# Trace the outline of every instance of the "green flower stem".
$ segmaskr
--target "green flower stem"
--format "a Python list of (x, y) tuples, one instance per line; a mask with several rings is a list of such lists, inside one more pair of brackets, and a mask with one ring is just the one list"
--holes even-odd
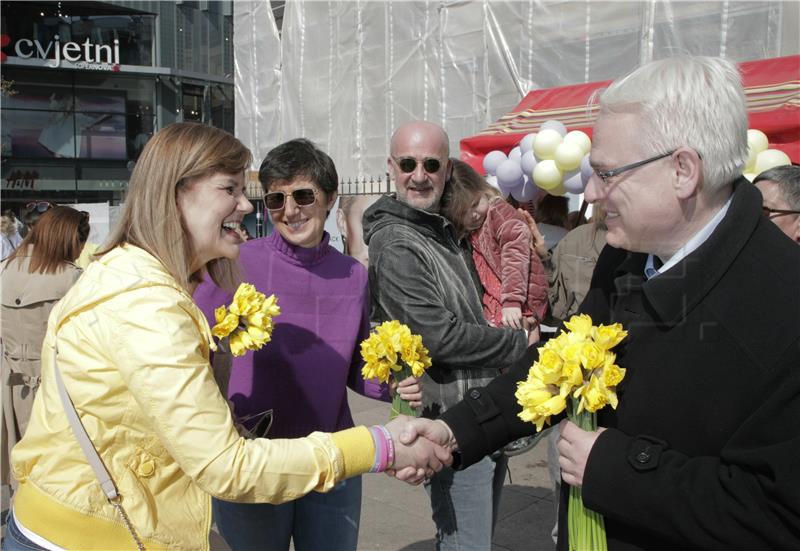
[[(414, 417), (417, 417), (421, 414), (416, 409), (412, 408), (408, 402), (400, 397), (399, 393), (395, 393), (393, 397), (390, 415), (390, 420), (393, 419), (399, 415), (406, 415)], [(393, 372), (392, 376), (395, 381), (400, 382), (413, 375), (411, 369), (405, 362), (401, 362), (401, 370)]]
[[(570, 551), (607, 551), (607, 540), (603, 516), (596, 512), (585, 508), (582, 499), (582, 489), (575, 487), (570, 487), (568, 502), (568, 531)], [(568, 419), (584, 430), (593, 431), (597, 429), (597, 421), (596, 414), (586, 411), (576, 414), (577, 406), (577, 400), (570, 400)]]

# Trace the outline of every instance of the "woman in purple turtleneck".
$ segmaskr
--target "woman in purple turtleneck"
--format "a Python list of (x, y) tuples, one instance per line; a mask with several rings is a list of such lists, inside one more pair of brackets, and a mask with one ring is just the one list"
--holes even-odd
[[(266, 191), (265, 202), (277, 231), (265, 238), (252, 240), (242, 245), (239, 260), (243, 270), (242, 279), (268, 295), (274, 293), (281, 309), (270, 342), (259, 351), (234, 359), (227, 391), (236, 418), (249, 430), (260, 413), (271, 409), (273, 418), (268, 438), (299, 438), (316, 431), (330, 432), (354, 426), (347, 400), (347, 387), (372, 398), (389, 400), (388, 388), (361, 378), (360, 342), (369, 335), (369, 294), (367, 272), (361, 264), (331, 247), (324, 223), (337, 197), (338, 177), (332, 159), (304, 138), (285, 142), (269, 152), (260, 167), (259, 180)], [(214, 519), (222, 535), (234, 550), (287, 551), (293, 538), (296, 551), (327, 549), (356, 551), (361, 504), (361, 477), (345, 480), (327, 494), (313, 493), (282, 505), (234, 503), (214, 500)], [(199, 285), (194, 297), (213, 326), (214, 308), (230, 302), (233, 294), (208, 282)], [(414, 379), (402, 382), (398, 391), (412, 403), (421, 401), (420, 388)]]

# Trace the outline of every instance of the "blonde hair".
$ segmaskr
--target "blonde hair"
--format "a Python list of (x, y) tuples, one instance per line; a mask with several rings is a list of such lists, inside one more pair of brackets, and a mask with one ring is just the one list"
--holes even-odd
[(467, 233), (464, 223), (467, 215), (478, 197), (484, 195), (491, 199), (496, 197), (502, 199), (501, 194), (467, 163), (458, 159), (452, 158), (452, 174), (441, 199), (440, 214), (452, 222), (458, 236), (462, 236)]
[[(248, 149), (236, 138), (223, 130), (195, 123), (176, 123), (168, 126), (157, 133), (148, 141), (132, 173), (124, 208), (118, 224), (96, 256), (100, 256), (125, 243), (140, 247), (157, 258), (171, 275), (186, 289), (190, 291), (192, 283), (201, 281), (203, 269), (190, 273), (195, 256), (195, 251), (177, 202), (177, 192), (192, 181), (218, 173), (241, 174), (250, 164), (252, 158)], [(211, 260), (204, 268), (219, 287), (233, 288), (239, 281), (238, 263), (223, 258)]]

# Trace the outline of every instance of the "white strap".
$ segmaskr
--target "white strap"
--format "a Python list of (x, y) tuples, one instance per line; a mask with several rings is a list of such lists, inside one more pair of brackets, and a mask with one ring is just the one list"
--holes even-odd
[(65, 413), (75, 436), (88, 462), (92, 468), (107, 498), (111, 501), (115, 501), (119, 495), (116, 486), (80, 420), (73, 403), (64, 385), (57, 361), (57, 339), (53, 351), (53, 367), (57, 386)]

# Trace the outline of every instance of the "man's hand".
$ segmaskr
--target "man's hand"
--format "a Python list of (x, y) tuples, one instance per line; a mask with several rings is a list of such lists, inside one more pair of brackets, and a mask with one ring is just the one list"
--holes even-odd
[(502, 307), (502, 322), (504, 326), (516, 329), (523, 329), (522, 320), (522, 313), (520, 307)]
[(548, 252), (545, 240), (538, 227), (535, 221), (528, 211), (519, 207), (517, 211), (523, 216), (531, 234), (531, 247), (542, 260), (547, 256)]
[(418, 378), (411, 376), (398, 383), (393, 379), (390, 383), (389, 388), (391, 397), (397, 394), (404, 400), (409, 403), (412, 408), (417, 409), (422, 406), (422, 386)]
[[(415, 485), (420, 483), (442, 469), (445, 465), (450, 466), (452, 462), (451, 450), (440, 442), (441, 436), (429, 438), (417, 438), (417, 435), (425, 437), (427, 433), (424, 429), (420, 432), (416, 428), (419, 421), (434, 423), (434, 421), (400, 415), (385, 425), (392, 436), (395, 447), (395, 461), (392, 473), (399, 479)], [(414, 428), (409, 429), (412, 424)]]
[(568, 484), (575, 487), (582, 487), (586, 463), (590, 452), (598, 436), (606, 428), (599, 427), (597, 431), (585, 431), (570, 421), (563, 420), (559, 423), (560, 436), (557, 442), (557, 447), (559, 454), (559, 463), (564, 481)]

